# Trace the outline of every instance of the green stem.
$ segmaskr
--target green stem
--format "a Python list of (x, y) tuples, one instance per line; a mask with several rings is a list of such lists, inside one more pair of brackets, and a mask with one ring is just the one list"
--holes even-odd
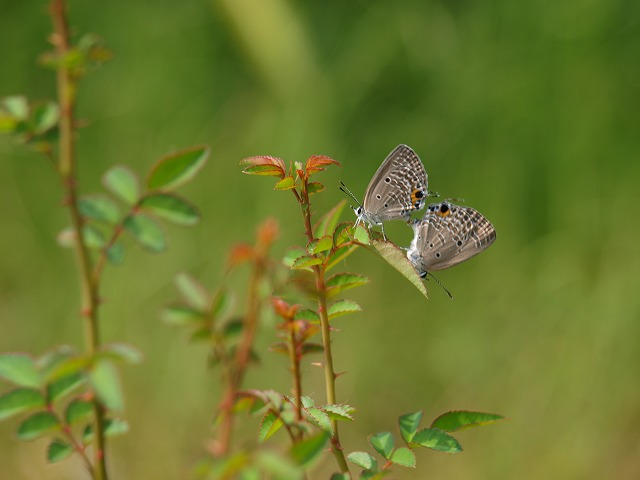
[[(318, 312), (320, 317), (322, 338), (324, 353), (324, 360), (323, 364), (325, 377), (325, 382), (326, 398), (327, 404), (336, 404), (335, 383), (336, 375), (334, 369), (331, 348), (330, 323), (328, 318), (326, 288), (324, 276), (324, 269), (322, 265), (313, 265), (313, 270), (316, 281), (316, 285), (318, 306)], [(313, 231), (311, 221), (311, 215), (309, 195), (306, 188), (307, 179), (303, 179), (301, 191), (299, 196), (296, 194), (302, 209), (307, 237), (310, 242), (314, 239)], [(331, 439), (332, 451), (340, 468), (341, 472), (346, 473), (350, 476), (349, 468), (340, 443), (339, 436), (338, 424), (336, 420), (331, 420), (332, 427), (334, 432)]]
[[(100, 344), (98, 317), (98, 283), (94, 281), (92, 274), (92, 263), (90, 255), (83, 238), (83, 221), (78, 209), (78, 202), (76, 186), (76, 167), (74, 133), (74, 120), (76, 82), (69, 68), (61, 64), (57, 70), (57, 91), (60, 110), (59, 135), (59, 155), (58, 170), (66, 196), (66, 201), (69, 208), (72, 226), (77, 239), (75, 249), (79, 268), (82, 294), (82, 312), (85, 319), (85, 349), (91, 358), (96, 352)], [(93, 404), (95, 423), (94, 458), (92, 475), (95, 480), (107, 480), (104, 433), (105, 427), (104, 410), (98, 399), (94, 397)], [(63, 61), (70, 49), (66, 5), (64, 0), (51, 0), (50, 8), (54, 29), (53, 41), (58, 57)]]

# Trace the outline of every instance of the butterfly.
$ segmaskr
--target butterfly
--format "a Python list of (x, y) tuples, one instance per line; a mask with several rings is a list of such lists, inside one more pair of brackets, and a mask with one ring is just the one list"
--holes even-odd
[(429, 205), (422, 220), (414, 220), (411, 224), (414, 231), (414, 237), (407, 251), (407, 256), (423, 278), (428, 272), (446, 269), (462, 262), (480, 253), (489, 247), (496, 240), (496, 232), (494, 227), (482, 214), (470, 207), (458, 206), (446, 201)]
[[(383, 221), (408, 218), (412, 212), (419, 210), (423, 207), (429, 194), (427, 189), (428, 179), (425, 169), (418, 155), (409, 146), (400, 144), (384, 160), (368, 184), (362, 204), (342, 183), (340, 189), (358, 203), (358, 207), (352, 207), (357, 217), (354, 227), (361, 222), (365, 222), (369, 225), (382, 225)], [(382, 232), (384, 237), (384, 226)]]

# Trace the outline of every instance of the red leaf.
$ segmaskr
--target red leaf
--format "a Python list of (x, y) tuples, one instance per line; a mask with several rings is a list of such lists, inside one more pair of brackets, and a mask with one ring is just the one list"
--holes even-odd
[(279, 158), (267, 156), (256, 156), (247, 158), (240, 161), (240, 165), (247, 165), (247, 166), (242, 173), (262, 175), (277, 176), (284, 178), (286, 169), (284, 161)]
[(300, 305), (291, 305), (287, 303), (279, 297), (271, 297), (271, 302), (276, 314), (285, 319), (286, 320), (292, 320)]
[(273, 243), (279, 232), (278, 223), (275, 219), (271, 218), (267, 218), (258, 228), (257, 234), (258, 242), (262, 247), (263, 249), (267, 249)]
[(319, 155), (315, 155), (308, 158), (306, 165), (306, 169), (308, 174), (316, 172), (323, 171), (326, 166), (334, 164), (334, 165), (341, 166), (338, 162), (327, 156)]
[(237, 244), (231, 248), (228, 263), (230, 267), (235, 267), (238, 265), (253, 259), (254, 257), (254, 250), (252, 246), (247, 244)]

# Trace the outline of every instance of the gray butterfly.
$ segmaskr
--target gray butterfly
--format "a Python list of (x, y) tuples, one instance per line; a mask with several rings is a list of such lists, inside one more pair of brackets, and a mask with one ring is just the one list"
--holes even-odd
[[(370, 225), (382, 225), (383, 221), (408, 218), (413, 211), (419, 210), (423, 207), (428, 196), (428, 178), (424, 167), (418, 155), (408, 146), (401, 144), (396, 147), (386, 158), (378, 169), (369, 183), (362, 203), (353, 209), (357, 217), (355, 227), (362, 221)], [(357, 202), (356, 198), (343, 184), (341, 190), (349, 195)], [(384, 236), (384, 228), (382, 232)]]
[(445, 202), (429, 205), (422, 220), (417, 220), (412, 223), (414, 237), (406, 254), (423, 278), (428, 272), (446, 269), (462, 262), (480, 253), (490, 246), (496, 240), (496, 232), (492, 224), (481, 214), (473, 208), (460, 206)]

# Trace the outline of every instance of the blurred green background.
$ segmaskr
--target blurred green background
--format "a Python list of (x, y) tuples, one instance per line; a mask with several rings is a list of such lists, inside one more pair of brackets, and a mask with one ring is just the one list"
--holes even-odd
[[(218, 394), (217, 373), (205, 368), (206, 352), (158, 321), (161, 307), (176, 296), (171, 280), (178, 271), (189, 270), (211, 287), (218, 285), (229, 246), (253, 238), (257, 223), (272, 215), (282, 224), (276, 254), (303, 240), (299, 212), (290, 195), (272, 191), (272, 181), (241, 175), (238, 160), (260, 153), (303, 162), (311, 154), (327, 154), (343, 164), (321, 176), (328, 188), (314, 203), (318, 215), (344, 198), (337, 186), (341, 179), (360, 197), (381, 161), (400, 142), (417, 150), (429, 172), (430, 188), (445, 197), (462, 198), (490, 218), (498, 232), (496, 244), (480, 256), (437, 276), (455, 295), (453, 302), (431, 281), (428, 302), (388, 265), (363, 251), (349, 258), (344, 268), (369, 275), (372, 283), (348, 296), (360, 302), (365, 312), (339, 320), (334, 342), (336, 370), (349, 372), (338, 380), (338, 399), (357, 407), (356, 422), (342, 427), (342, 441), (347, 451), (366, 449), (366, 435), (396, 428), (397, 415), (423, 408), (426, 420), (453, 408), (504, 413), (510, 421), (458, 434), (466, 452), (453, 456), (418, 450), (417, 470), (396, 470), (394, 478), (535, 479), (640, 478), (640, 253), (637, 245), (640, 234), (640, 3), (632, 0), (569, 0), (562, 2), (379, 1), (315, 2), (276, 0), (156, 1), (71, 2), (71, 23), (76, 32), (99, 32), (117, 57), (81, 83), (78, 114), (91, 122), (79, 136), (81, 191), (100, 190), (100, 174), (112, 164), (125, 163), (143, 175), (159, 155), (200, 142), (212, 145), (212, 157), (203, 174), (183, 192), (200, 205), (205, 220), (194, 229), (169, 228), (170, 250), (159, 257), (131, 248), (125, 266), (106, 271), (102, 317), (105, 341), (123, 340), (138, 346), (147, 357), (142, 365), (123, 370), (130, 434), (111, 441), (110, 468), (114, 479), (187, 478), (206, 441)], [(58, 183), (48, 164), (36, 154), (0, 138), (0, 351), (42, 352), (58, 343), (82, 344), (74, 256), (56, 245), (56, 234), (68, 222)], [(54, 75), (35, 64), (50, 31), (45, 1), (2, 2), (0, 8), (1, 96), (24, 93), (37, 100), (54, 96)], [(43, 441), (27, 444), (12, 439), (16, 421), (0, 423), (0, 477), (4, 479), (86, 479), (76, 460), (45, 466)], [(264, 352), (261, 365), (248, 376), (246, 386), (288, 391), (290, 384), (284, 358)], [(321, 370), (306, 365), (303, 389), (319, 401), (324, 397)], [(386, 225), (387, 235), (406, 246), (411, 232), (398, 222)], [(251, 444), (258, 418), (240, 419), (241, 444)], [(264, 348), (274, 340), (273, 319), (261, 328), (258, 343)], [(328, 455), (311, 478), (328, 478), (335, 461)]]

